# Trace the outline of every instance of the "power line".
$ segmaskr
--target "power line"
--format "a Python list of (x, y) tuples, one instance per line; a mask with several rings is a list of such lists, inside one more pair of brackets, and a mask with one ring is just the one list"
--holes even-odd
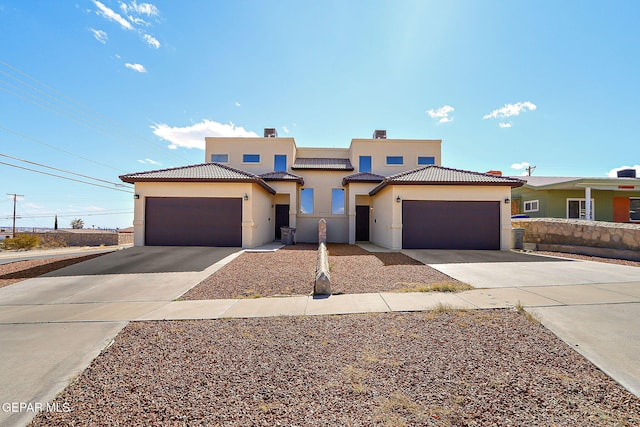
[(125, 186), (126, 184), (115, 183), (110, 181), (105, 180), (84, 175), (58, 168), (49, 166), (39, 163), (23, 159), (15, 157), (0, 153), (0, 156), (27, 163), (46, 168), (73, 175), (79, 176), (85, 178), (118, 186)]
[(50, 173), (15, 165), (0, 161), (0, 164), (33, 172), (55, 177), (68, 180), (86, 184), (95, 186), (105, 188), (116, 191), (119, 191), (131, 194), (133, 194), (133, 191), (129, 191), (116, 188), (110, 187), (103, 185), (84, 181), (72, 178), (62, 176)]

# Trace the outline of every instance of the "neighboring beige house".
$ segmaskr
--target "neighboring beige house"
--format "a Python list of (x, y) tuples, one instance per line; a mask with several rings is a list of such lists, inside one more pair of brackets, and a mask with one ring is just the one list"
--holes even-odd
[(298, 147), (293, 138), (279, 138), (274, 129), (265, 129), (264, 138), (206, 138), (205, 164), (129, 174), (120, 177), (124, 182), (135, 183), (134, 245), (178, 245), (255, 247), (279, 239), (281, 226), (295, 227), (297, 242), (317, 242), (318, 221), (323, 217), (327, 222), (328, 242), (350, 243), (368, 241), (390, 249), (415, 248), (509, 249), (511, 236), (511, 189), (524, 184), (519, 179), (441, 167), (441, 140), (386, 139), (386, 131), (375, 131), (372, 139), (352, 139), (349, 148), (318, 148)]

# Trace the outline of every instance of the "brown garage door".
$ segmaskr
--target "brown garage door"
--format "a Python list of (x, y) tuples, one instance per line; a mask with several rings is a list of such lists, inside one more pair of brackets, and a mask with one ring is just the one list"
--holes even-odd
[(242, 246), (242, 200), (238, 198), (193, 198), (171, 197), (150, 197), (146, 199), (145, 220), (145, 245), (150, 246), (224, 246), (238, 247)]
[(420, 201), (404, 200), (402, 204), (403, 234), (403, 248), (410, 249), (488, 249), (493, 250), (500, 249), (500, 203), (486, 201)]

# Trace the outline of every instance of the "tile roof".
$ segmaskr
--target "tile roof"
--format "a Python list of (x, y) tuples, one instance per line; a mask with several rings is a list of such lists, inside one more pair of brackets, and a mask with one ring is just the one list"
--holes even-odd
[(383, 181), (385, 177), (381, 175), (376, 174), (367, 172), (361, 172), (344, 177), (342, 181), (342, 185), (344, 186), (352, 182), (371, 183), (379, 183)]
[(513, 188), (522, 186), (525, 182), (520, 179), (500, 176), (484, 173), (449, 168), (440, 166), (430, 165), (399, 173), (385, 178), (384, 181), (374, 188), (369, 194), (372, 196), (388, 185), (463, 185), (504, 186), (509, 186)]
[(304, 181), (301, 176), (285, 172), (279, 171), (281, 172), (270, 172), (259, 175), (259, 177), (266, 181), (293, 181), (298, 183), (304, 186)]
[(261, 186), (271, 194), (275, 194), (275, 190), (268, 185), (263, 179), (254, 174), (225, 165), (218, 163), (213, 162), (173, 168), (141, 172), (123, 175), (119, 177), (123, 182), (133, 183), (138, 182), (243, 182), (256, 183)]
[(349, 159), (347, 158), (296, 158), (290, 169), (297, 169), (342, 170), (353, 171), (354, 169)]

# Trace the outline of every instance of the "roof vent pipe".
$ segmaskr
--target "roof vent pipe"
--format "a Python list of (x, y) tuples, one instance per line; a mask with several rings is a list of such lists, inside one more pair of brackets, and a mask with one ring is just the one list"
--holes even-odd
[(617, 171), (617, 177), (622, 178), (636, 178), (636, 169), (622, 169)]
[(274, 128), (264, 128), (264, 137), (267, 138), (277, 138), (277, 130)]

